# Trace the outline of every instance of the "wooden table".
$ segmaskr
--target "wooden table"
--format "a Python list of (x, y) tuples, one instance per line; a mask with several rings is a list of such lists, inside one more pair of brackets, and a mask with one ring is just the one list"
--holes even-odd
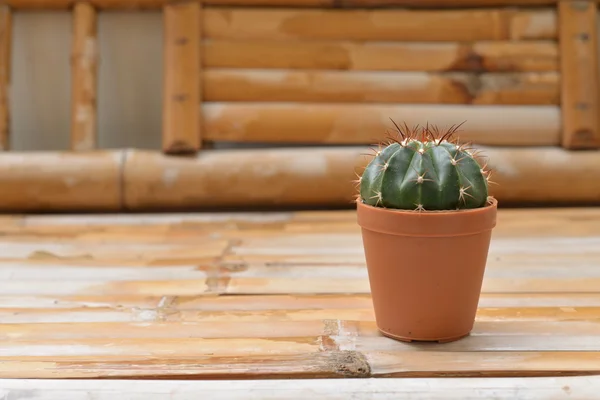
[(200, 391), (210, 399), (225, 398), (346, 399), (353, 394), (359, 398), (386, 398), (391, 392), (412, 394), (412, 398), (466, 398), (600, 399), (600, 209), (501, 210), (493, 239), (477, 320), (472, 336), (449, 344), (402, 343), (380, 336), (375, 327), (359, 229), (353, 211), (284, 213), (63, 216), (0, 217), (0, 398), (12, 400), (29, 396), (41, 399), (108, 399), (115, 394), (141, 395), (143, 399), (191, 399)]

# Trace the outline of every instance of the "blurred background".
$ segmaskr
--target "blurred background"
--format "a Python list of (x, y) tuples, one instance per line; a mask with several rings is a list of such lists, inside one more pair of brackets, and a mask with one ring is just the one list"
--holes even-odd
[(597, 1), (506, 0), (445, 2), (440, 0), (355, 1), (212, 1), (165, 6), (160, 0), (117, 1), (97, 0), (93, 5), (62, 0), (8, 0), (0, 9), (0, 130), (7, 152), (0, 156), (0, 190), (7, 194), (0, 206), (4, 210), (151, 210), (232, 207), (352, 207), (354, 174), (367, 162), (361, 154), (393, 127), (389, 119), (410, 125), (436, 124), (442, 129), (463, 123), (457, 136), (482, 148), (495, 172), (493, 192), (503, 206), (598, 204), (600, 200), (600, 166)]

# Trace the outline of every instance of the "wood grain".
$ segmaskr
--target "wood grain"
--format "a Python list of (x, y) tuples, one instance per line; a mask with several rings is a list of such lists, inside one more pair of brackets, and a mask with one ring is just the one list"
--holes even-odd
[(598, 10), (596, 3), (587, 1), (560, 2), (558, 7), (561, 24), (560, 36), (561, 68), (561, 105), (563, 125), (563, 133), (561, 139), (562, 146), (569, 149), (579, 149), (600, 148), (600, 97), (598, 93), (600, 87), (598, 58), (597, 19)]
[(550, 8), (532, 11), (526, 11), (507, 9), (481, 9), (424, 11), (389, 9), (377, 10), (355, 10), (240, 8), (227, 8), (207, 8), (204, 19), (204, 36), (209, 39), (245, 39), (274, 40), (307, 39), (362, 41), (408, 41), (423, 42), (432, 41), (439, 42), (504, 40), (557, 39), (556, 10)]
[[(60, 378), (205, 379), (223, 379), (304, 378), (364, 378), (416, 377), (430, 379), (446, 376), (478, 377), (466, 388), (486, 387), (481, 377), (511, 377), (512, 387), (524, 377), (600, 374), (600, 274), (595, 267), (600, 259), (600, 209), (596, 208), (540, 209), (501, 209), (490, 253), (475, 326), (470, 337), (448, 344), (401, 343), (381, 336), (376, 328), (361, 244), (354, 211), (124, 215), (48, 215), (0, 216), (0, 379), (53, 378), (57, 388), (66, 388)], [(9, 381), (0, 380), (0, 389), (20, 390)], [(447, 386), (463, 381), (445, 378)]]
[(389, 117), (411, 126), (429, 124), (438, 126), (443, 129), (466, 121), (457, 134), (462, 141), (471, 141), (484, 145), (533, 146), (557, 145), (560, 140), (560, 110), (558, 106), (484, 106), (388, 104), (375, 104), (269, 103), (248, 102), (214, 103), (204, 105), (205, 140), (213, 141), (327, 144), (371, 144), (385, 139), (386, 130), (393, 129)]
[(237, 101), (256, 102), (334, 102), (440, 104), (513, 105), (558, 105), (560, 101), (560, 75), (554, 72), (538, 73), (498, 73), (480, 74), (458, 73), (394, 72), (260, 70), (243, 69), (208, 69), (203, 72), (204, 101), (223, 102)]
[(97, 21), (96, 10), (88, 3), (78, 3), (74, 6), (73, 17), (72, 70), (71, 75), (72, 82), (71, 101), (71, 149), (75, 151), (86, 151), (94, 149), (97, 144), (97, 73), (98, 66)]
[(566, 377), (518, 378), (507, 379), (501, 378), (391, 378), (375, 381), (360, 379), (328, 379), (308, 380), (296, 379), (201, 381), (164, 380), (160, 381), (94, 380), (55, 381), (51, 380), (29, 380), (25, 379), (0, 381), (0, 391), (7, 393), (7, 397), (18, 399), (25, 393), (40, 400), (49, 400), (59, 398), (66, 400), (80, 400), (92, 395), (95, 400), (111, 400), (115, 393), (130, 397), (136, 397), (152, 400), (164, 399), (167, 394), (171, 400), (186, 400), (200, 393), (210, 398), (228, 398), (234, 400), (251, 398), (289, 400), (302, 400), (312, 396), (326, 400), (342, 400), (350, 397), (357, 400), (372, 399), (388, 399), (391, 392), (396, 396), (418, 400), (473, 400), (479, 398), (493, 398), (499, 400), (512, 400), (517, 396), (531, 400), (563, 399), (582, 400), (593, 398), (600, 388), (600, 378), (596, 376)]
[(11, 62), (12, 22), (12, 16), (11, 11), (7, 5), (0, 4), (0, 151), (9, 149), (10, 112), (9, 101), (9, 93)]
[(199, 111), (201, 102), (200, 71), (200, 6), (198, 2), (186, 2), (166, 5), (164, 11), (165, 40), (164, 45), (164, 68), (163, 121), (162, 150), (168, 154), (195, 153), (200, 147), (201, 140), (200, 133), (200, 118)]
[(510, 72), (534, 72), (555, 71), (559, 69), (558, 44), (553, 41), (500, 41), (465, 43), (355, 42), (345, 41), (297, 40), (253, 40), (249, 39), (229, 40), (220, 40), (214, 39), (203, 42), (203, 62), (205, 68), (253, 68), (276, 69), (318, 69), (384, 71), (417, 71), (422, 72), (441, 71)]
[[(422, 8), (439, 8), (474, 7), (481, 6), (488, 7), (511, 6), (546, 6), (555, 4), (560, 0), (460, 0), (449, 3), (444, 0), (324, 0), (201, 0), (205, 5), (224, 6), (240, 6), (315, 7), (337, 8), (342, 7), (365, 7), (374, 8), (390, 6), (398, 6)], [(170, 2), (167, 0), (86, 0), (96, 8), (103, 9), (122, 9), (127, 10), (136, 9), (140, 10), (161, 8)], [(4, 2), (10, 6), (19, 9), (64, 9), (72, 7), (78, 0), (5, 0)]]

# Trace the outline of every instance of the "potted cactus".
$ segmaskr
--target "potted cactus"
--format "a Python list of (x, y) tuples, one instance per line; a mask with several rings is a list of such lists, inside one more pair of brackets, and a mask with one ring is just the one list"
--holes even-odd
[(360, 225), (377, 327), (383, 335), (402, 341), (426, 341), (449, 342), (467, 336), (472, 330), (476, 315), (492, 232), (496, 224), (497, 201), (488, 194), (489, 170), (470, 147), (455, 140), (454, 135), (458, 126), (442, 132), (434, 127), (403, 129), (394, 123), (397, 132), (387, 142), (380, 145), (357, 181), (357, 218)]

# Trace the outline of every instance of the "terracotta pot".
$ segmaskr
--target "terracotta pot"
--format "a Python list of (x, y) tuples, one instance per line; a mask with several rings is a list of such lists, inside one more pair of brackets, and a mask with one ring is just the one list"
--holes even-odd
[(357, 218), (362, 230), (362, 236), (377, 327), (385, 336), (404, 341), (431, 341), (446, 342), (456, 340), (469, 334), (473, 327), (477, 310), (492, 232), (496, 224), (497, 203), (495, 199), (491, 205), (482, 208), (465, 210), (421, 212), (397, 210), (370, 206), (357, 201)]

